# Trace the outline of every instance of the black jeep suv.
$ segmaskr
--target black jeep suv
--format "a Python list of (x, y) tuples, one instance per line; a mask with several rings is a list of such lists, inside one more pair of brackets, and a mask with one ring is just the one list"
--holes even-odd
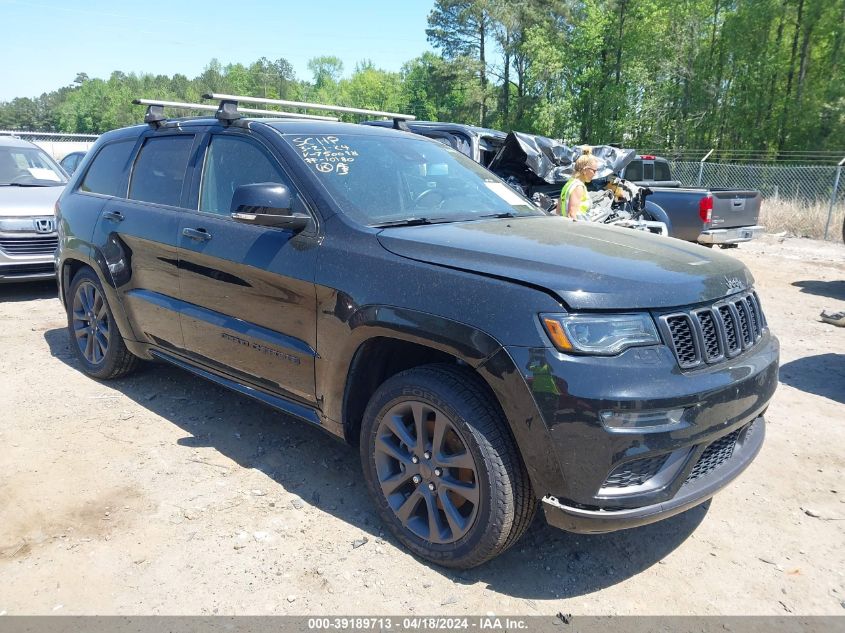
[(206, 118), (166, 119), (101, 135), (59, 200), (57, 271), (73, 349), (86, 373), (100, 380), (124, 376), (142, 359), (164, 360), (358, 444), (365, 478), (382, 519), (411, 552), (441, 565), (464, 568), (480, 564), (511, 546), (526, 529), (539, 503), (551, 524), (575, 532), (604, 532), (646, 524), (699, 505), (737, 476), (758, 453), (764, 438), (764, 414), (777, 384), (779, 342), (768, 330), (748, 269), (732, 258), (672, 239), (547, 216), (477, 163), (438, 142), (396, 130), (322, 121)]

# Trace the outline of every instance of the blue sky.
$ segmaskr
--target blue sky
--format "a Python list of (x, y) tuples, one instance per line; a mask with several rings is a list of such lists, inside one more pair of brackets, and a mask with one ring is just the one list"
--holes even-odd
[(227, 2), (180, 0), (169, 2), (130, 2), (95, 0), (76, 2), (49, 0), (0, 0), (0, 24), (3, 32), (0, 41), (0, 102), (19, 97), (33, 97), (71, 83), (80, 71), (92, 77), (106, 78), (115, 70), (140, 73), (197, 76), (213, 57), (226, 63), (250, 63), (264, 56), (270, 59), (286, 58), (294, 67), (298, 79), (310, 79), (306, 62), (314, 56), (333, 55), (342, 59), (347, 77), (362, 59), (371, 59), (377, 67), (395, 72), (405, 62), (431, 49), (425, 40), (426, 17), (434, 4), (433, 0), (363, 0), (239, 1)]

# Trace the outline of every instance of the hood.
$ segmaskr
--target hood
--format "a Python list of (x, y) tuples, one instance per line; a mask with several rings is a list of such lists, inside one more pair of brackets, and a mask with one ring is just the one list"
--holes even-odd
[(629, 229), (571, 221), (565, 218), (548, 216), (384, 229), (377, 237), (383, 247), (397, 255), (420, 261), (522, 282), (541, 287), (558, 296), (570, 309), (621, 310), (659, 309), (713, 301), (750, 287), (754, 280), (744, 265), (735, 259), (693, 244)]
[[(572, 176), (575, 161), (582, 153), (582, 147), (570, 147), (559, 141), (546, 137), (517, 132), (509, 132), (502, 147), (488, 166), (490, 170), (504, 178), (514, 176), (528, 184), (562, 184)], [(599, 161), (599, 169), (594, 178), (602, 179), (619, 172), (636, 157), (636, 151), (609, 146), (593, 146), (592, 153)]]
[(0, 217), (21, 216), (38, 216), (53, 215), (55, 203), (64, 189), (64, 185), (58, 186), (34, 187), (0, 186)]

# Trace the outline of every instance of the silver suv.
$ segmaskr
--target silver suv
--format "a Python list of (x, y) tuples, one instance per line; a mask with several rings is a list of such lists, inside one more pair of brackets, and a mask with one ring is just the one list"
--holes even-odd
[(47, 153), (32, 143), (11, 137), (0, 137), (0, 283), (49, 279), (54, 276), (54, 255), (58, 243), (54, 213), (54, 205), (67, 181), (65, 173)]

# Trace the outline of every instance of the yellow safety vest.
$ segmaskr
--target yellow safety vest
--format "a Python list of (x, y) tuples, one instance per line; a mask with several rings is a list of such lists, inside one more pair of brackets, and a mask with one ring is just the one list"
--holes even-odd
[(561, 213), (564, 217), (568, 217), (568, 204), (570, 195), (575, 187), (580, 184), (583, 189), (583, 196), (578, 211), (578, 215), (586, 215), (589, 211), (591, 207), (591, 201), (587, 193), (587, 189), (583, 182), (574, 177), (565, 184), (561, 191)]

